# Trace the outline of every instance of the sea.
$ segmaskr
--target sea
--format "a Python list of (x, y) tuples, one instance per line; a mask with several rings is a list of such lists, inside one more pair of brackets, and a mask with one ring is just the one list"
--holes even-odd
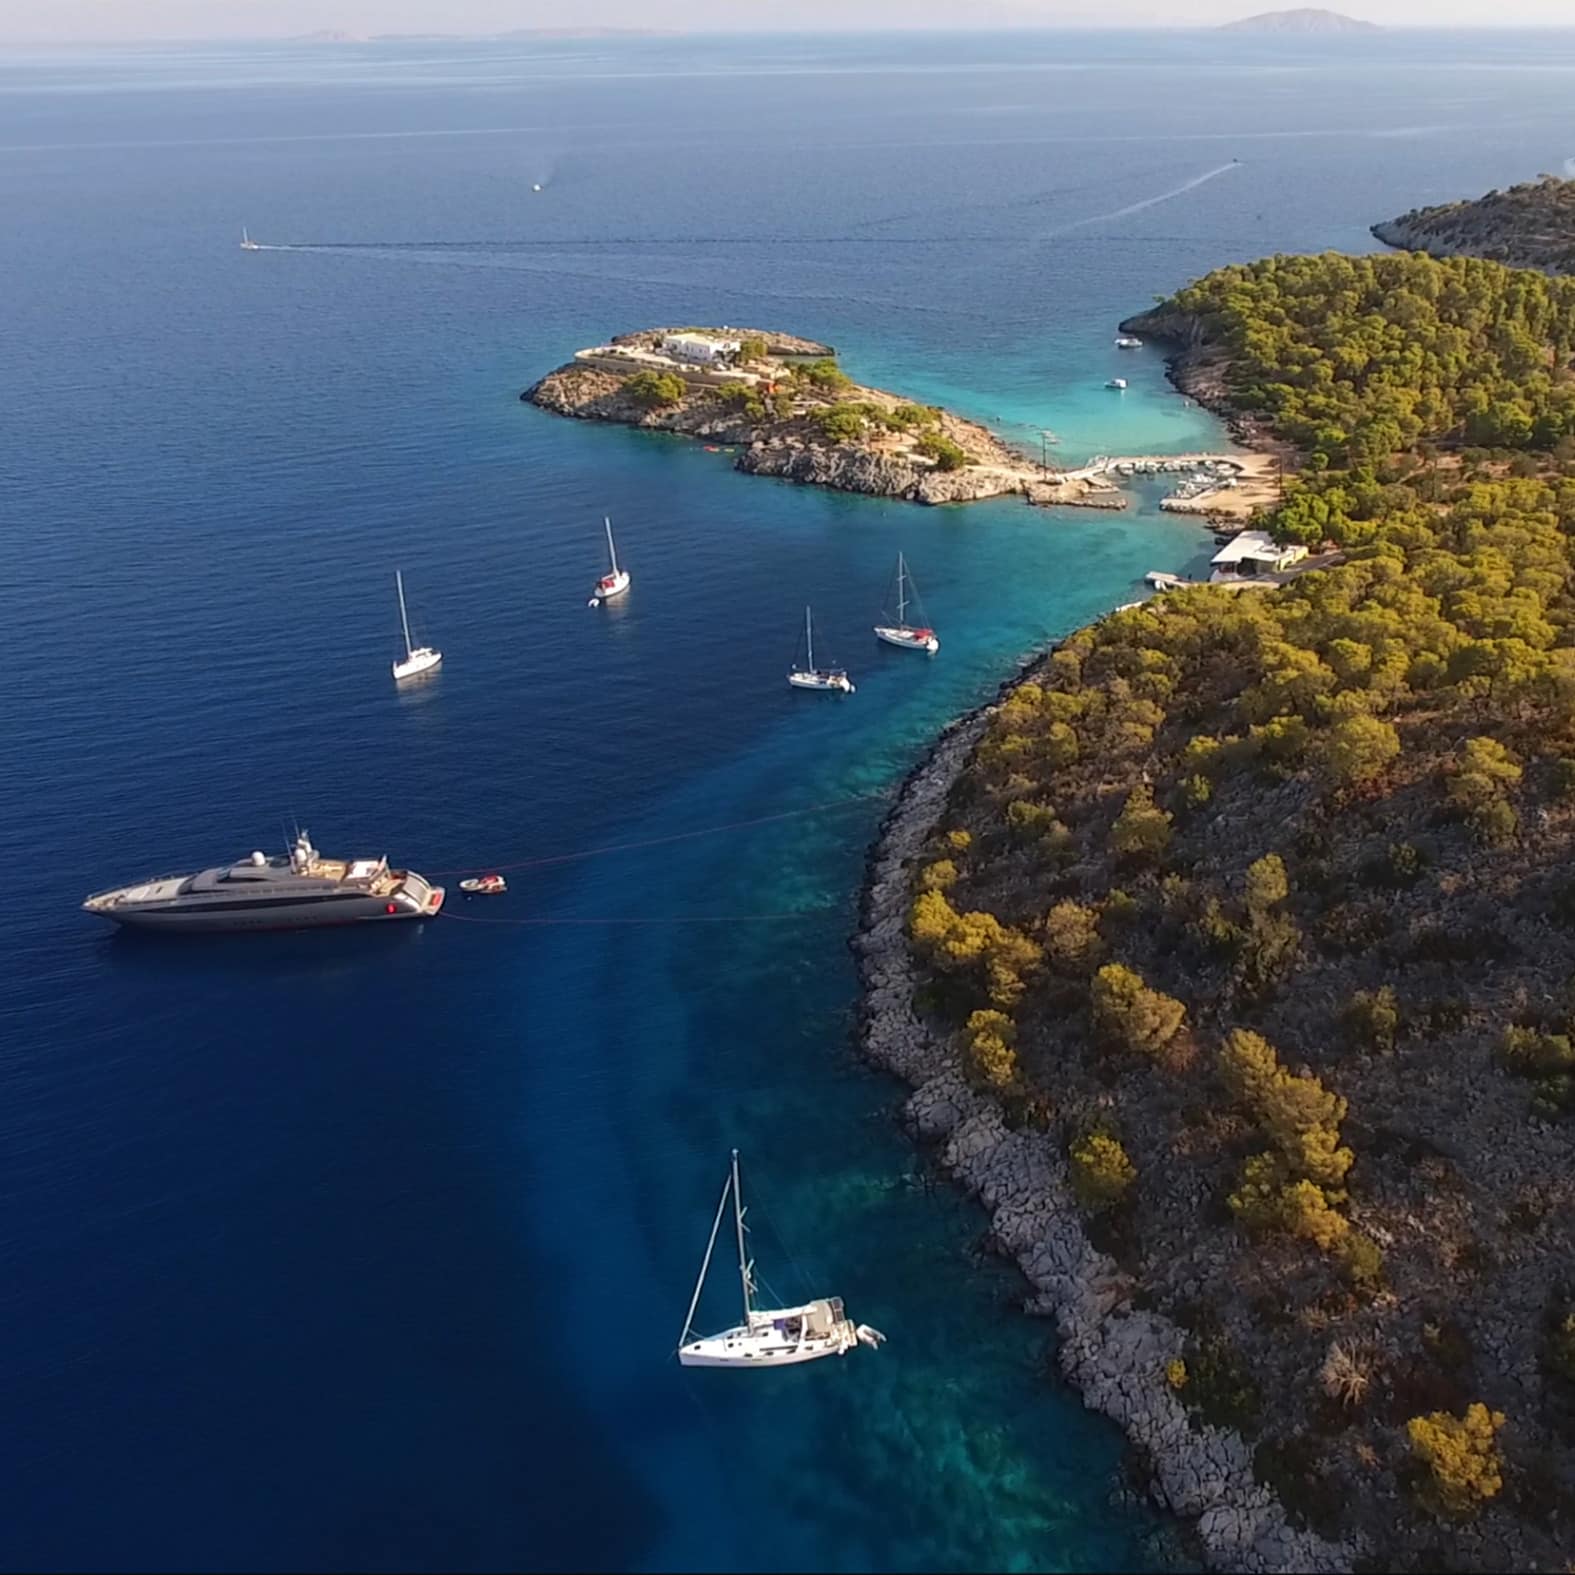
[[(1117, 351), (1117, 321), (1209, 269), (1279, 250), (1369, 249), (1371, 221), (1575, 165), (1575, 34), (1396, 33), (1357, 40), (1052, 32), (19, 48), (0, 54), (0, 870), (0, 1566), (51, 1569), (1090, 1570), (1160, 1564), (1159, 1522), (1123, 1491), (1121, 1439), (1056, 1382), (1050, 1329), (1020, 1314), (1025, 1284), (983, 1248), (984, 1214), (933, 1174), (894, 1119), (902, 1091), (855, 1056), (852, 932), (865, 853), (895, 788), (945, 722), (988, 698), (1031, 652), (1142, 591), (1145, 570), (1199, 571), (1213, 544), (1143, 484), (1126, 512), (1034, 511), (1012, 500), (932, 509), (747, 477), (699, 443), (545, 415), (518, 394), (581, 345), (652, 324), (762, 326), (831, 342), (854, 376), (974, 416), (1055, 459), (1221, 446), (1221, 427), (1167, 386), (1160, 350)], [(301, 825), (326, 852), (389, 857), (447, 881), (446, 916), (424, 925), (174, 943), (115, 932), (77, 907), (94, 888), (279, 847)], [(680, 1370), (672, 1357), (734, 1147), (763, 1291), (835, 1295), (890, 1338), (881, 1352), (764, 1374)], [(901, 550), (943, 644), (933, 660), (877, 646), (870, 629)], [(783, 682), (808, 603), (821, 659), (849, 667), (856, 696), (803, 695)], [(417, 630), (446, 654), (432, 680), (396, 689), (398, 568)], [(625, 600), (588, 609), (607, 516), (634, 580)], [(724, 1241), (696, 1323), (721, 1328), (737, 1314), (737, 1270)], [(505, 870), (505, 897), (463, 898), (458, 872)]]

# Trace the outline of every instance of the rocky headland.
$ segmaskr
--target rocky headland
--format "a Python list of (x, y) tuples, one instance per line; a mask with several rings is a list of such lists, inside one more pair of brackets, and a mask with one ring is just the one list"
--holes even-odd
[[(915, 869), (928, 850), (958, 785), (999, 704), (984, 707), (953, 724), (905, 782), (870, 854), (855, 949), (863, 988), (859, 1035), (864, 1055), (914, 1088), (903, 1112), (912, 1135), (933, 1149), (942, 1167), (990, 1212), (993, 1239), (1018, 1265), (1032, 1289), (1024, 1311), (1054, 1321), (1061, 1372), (1089, 1407), (1119, 1424), (1147, 1469), (1154, 1503), (1193, 1526), (1208, 1567), (1235, 1571), (1349, 1571), (1361, 1544), (1333, 1542), (1292, 1524), (1273, 1492), (1256, 1478), (1250, 1445), (1231, 1428), (1196, 1425), (1165, 1375), (1187, 1346), (1187, 1335), (1174, 1321), (1146, 1307), (1139, 1285), (1087, 1235), (1059, 1147), (1047, 1132), (1024, 1129), (970, 1071), (954, 1037), (920, 1002), (927, 975), (912, 950), (908, 929)], [(1041, 676), (1042, 662), (1004, 688), (1005, 695)]]
[(859, 936), (865, 1053), (912, 1084), (908, 1123), (991, 1212), (994, 1235), (1031, 1282), (1028, 1310), (1054, 1318), (1063, 1373), (1140, 1448), (1156, 1501), (1195, 1523), (1204, 1561), (1215, 1569), (1561, 1569), (1575, 1522), (1575, 1244), (1568, 1159), (1575, 1095), (1575, 800), (1575, 303), (1569, 283), (1475, 259), (1322, 254), (1223, 267), (1122, 327), (1170, 343), (1178, 385), (1308, 461), (1261, 523), (1283, 541), (1331, 545), (1315, 571), (1252, 598), (1211, 586), (1177, 590), (1073, 633), (988, 708), (954, 727), (909, 781), (872, 854)]
[(1544, 174), (1538, 180), (1491, 192), (1478, 199), (1420, 208), (1370, 227), (1376, 239), (1396, 249), (1424, 252), (1435, 257), (1471, 256), (1557, 275), (1575, 273), (1575, 181)]
[[(1101, 478), (1058, 476), (1010, 448), (984, 426), (934, 406), (922, 405), (885, 390), (856, 383), (838, 367), (831, 347), (769, 329), (645, 329), (584, 350), (526, 390), (520, 398), (559, 415), (677, 433), (736, 451), (735, 467), (748, 473), (923, 504), (952, 504), (1017, 494), (1030, 503), (1122, 508), (1126, 498)], [(705, 363), (684, 362), (663, 348), (686, 335), (740, 348)]]

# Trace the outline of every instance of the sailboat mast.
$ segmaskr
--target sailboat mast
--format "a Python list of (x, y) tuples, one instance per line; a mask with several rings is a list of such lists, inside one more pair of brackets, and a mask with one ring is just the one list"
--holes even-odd
[(903, 556), (899, 551), (898, 572), (898, 588), (899, 594), (898, 623), (899, 627), (906, 627), (906, 570)]
[(402, 628), (407, 651), (407, 659), (413, 656), (413, 648), (408, 623), (408, 619), (402, 581), (402, 571), (396, 570), (396, 582), (401, 616)]
[(813, 655), (811, 609), (806, 604), (806, 670), (811, 672), (815, 670)]
[(744, 1237), (743, 1211), (738, 1172), (738, 1152), (735, 1148), (732, 1152), (732, 1185), (741, 1282), (743, 1294), (745, 1321), (747, 1325), (752, 1310), (750, 1277)]
[(613, 537), (610, 524), (610, 517), (604, 517), (604, 523), (606, 530), (610, 559), (612, 575), (616, 576), (618, 568)]

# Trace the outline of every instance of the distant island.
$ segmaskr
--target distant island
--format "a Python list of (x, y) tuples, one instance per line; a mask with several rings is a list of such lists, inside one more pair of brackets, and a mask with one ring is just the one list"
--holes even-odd
[(1009, 448), (984, 426), (942, 409), (855, 382), (838, 366), (832, 346), (776, 331), (745, 328), (690, 327), (640, 330), (585, 349), (520, 394), (521, 399), (559, 415), (679, 433), (737, 453), (735, 468), (754, 474), (926, 504), (958, 503), (1018, 493), (1032, 502), (1122, 508), (1126, 500), (1104, 475), (1056, 474)]
[(1377, 24), (1321, 8), (1296, 8), (1255, 14), (1223, 25), (1220, 30), (1287, 35), (1320, 35), (1382, 32)]
[(1155, 1499), (1195, 1525), (1205, 1568), (1233, 1571), (1566, 1569), (1575, 1448), (1575, 1202), (1569, 1168), (1575, 1072), (1575, 282), (1468, 257), (1324, 253), (1222, 267), (1124, 326), (1173, 342), (1180, 380), (1299, 457), (1300, 468), (1256, 523), (1278, 543), (1327, 555), (1278, 590), (1211, 583), (1134, 603), (1069, 636), (994, 703), (952, 727), (905, 786), (871, 855), (859, 936), (865, 1053), (912, 1083), (909, 1126), (991, 1212), (992, 1239), (1024, 1269), (1032, 1312), (1053, 1322), (1061, 1371), (1136, 1444)]
[(1373, 225), (1370, 233), (1389, 246), (1441, 256), (1469, 255), (1555, 274), (1575, 274), (1575, 181), (1544, 173), (1535, 181), (1491, 192), (1478, 199), (1415, 209), (1399, 217)]

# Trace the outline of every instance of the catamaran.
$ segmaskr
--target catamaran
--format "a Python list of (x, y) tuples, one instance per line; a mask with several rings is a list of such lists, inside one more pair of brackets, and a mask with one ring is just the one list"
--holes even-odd
[(822, 691), (834, 691), (849, 694), (855, 693), (855, 687), (845, 670), (839, 668), (817, 669), (814, 664), (812, 620), (810, 607), (806, 605), (805, 629), (806, 661), (803, 667), (798, 666), (796, 657), (788, 675), (788, 682), (793, 687)]
[(604, 518), (610, 562), (610, 572), (599, 579), (588, 605), (594, 607), (627, 591), (632, 580), (628, 571), (619, 567), (609, 518)]
[[(938, 651), (940, 642), (932, 629), (923, 623), (923, 611), (917, 590), (907, 569), (903, 555), (899, 553), (896, 572), (897, 614), (895, 623), (879, 623), (873, 628), (877, 638), (899, 648), (924, 651), (933, 654)], [(917, 611), (921, 621), (919, 625), (910, 624), (907, 619), (907, 609), (910, 601)], [(887, 614), (884, 605), (881, 613)]]
[[(874, 1349), (884, 1342), (884, 1335), (866, 1325), (856, 1325), (846, 1317), (841, 1298), (820, 1298), (794, 1308), (756, 1308), (753, 1262), (747, 1256), (738, 1167), (738, 1151), (734, 1150), (700, 1273), (676, 1352), (681, 1365), (700, 1367), (769, 1367), (797, 1364), (832, 1355), (841, 1356), (861, 1344)], [(742, 1323), (712, 1336), (694, 1336), (693, 1322), (731, 1195), (733, 1206), (744, 1314)]]
[(241, 249), (250, 250), (254, 250), (261, 249), (258, 243), (252, 240), (249, 236), (248, 230), (243, 225), (242, 239), (240, 243)]
[(396, 581), (404, 640), (407, 654), (404, 660), (396, 660), (392, 665), (392, 673), (397, 681), (417, 676), (436, 668), (442, 661), (442, 652), (427, 646), (414, 647), (411, 637), (402, 580), (402, 572), (396, 569)]

